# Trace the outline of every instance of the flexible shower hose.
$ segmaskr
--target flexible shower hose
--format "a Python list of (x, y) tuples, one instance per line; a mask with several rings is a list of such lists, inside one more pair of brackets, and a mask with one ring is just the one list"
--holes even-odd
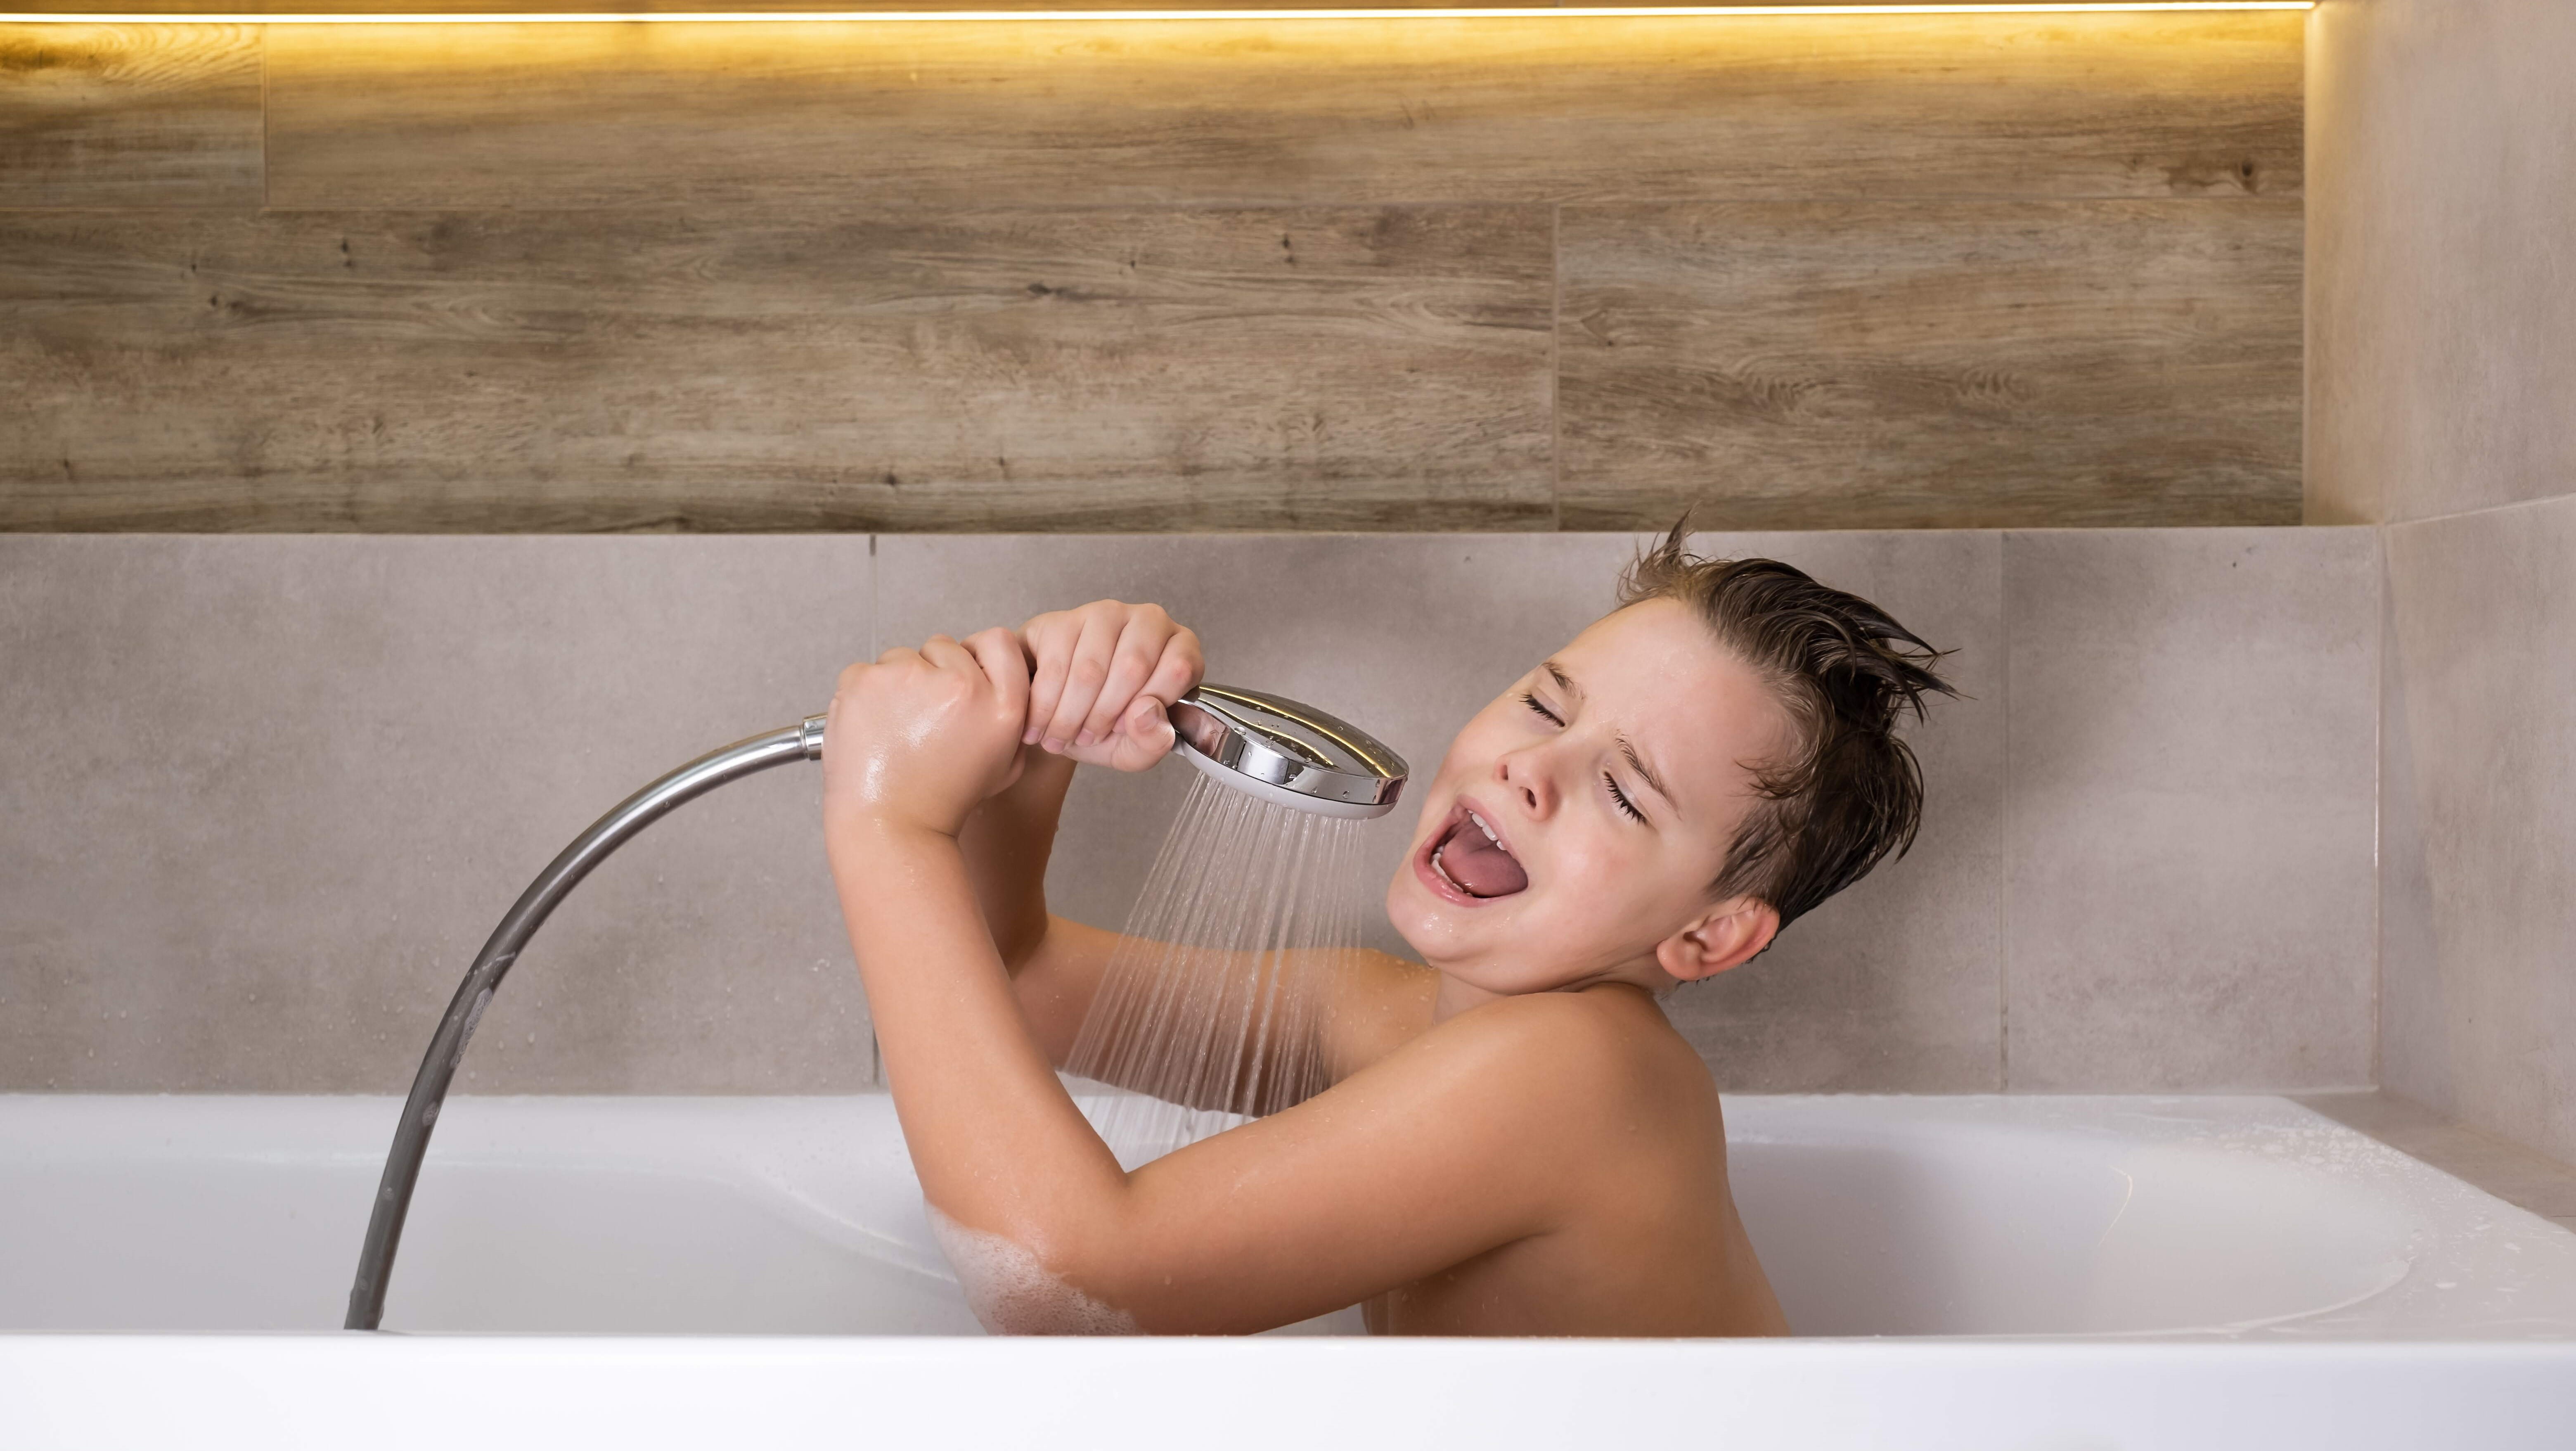
[(428, 1142), (453, 1077), (475, 1029), (505, 975), (554, 908), (598, 864), (645, 827), (683, 803), (731, 781), (795, 760), (821, 759), (826, 717), (816, 714), (797, 725), (747, 739), (697, 758), (651, 783), (608, 812), (564, 849), (523, 892), (481, 949), (437, 1027), (403, 1108), (374, 1202), (343, 1326), (354, 1331), (379, 1329), (389, 1277)]

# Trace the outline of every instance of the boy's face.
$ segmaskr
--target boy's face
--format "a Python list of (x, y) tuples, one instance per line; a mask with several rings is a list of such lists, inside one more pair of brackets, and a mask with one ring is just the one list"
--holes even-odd
[(1430, 965), (1476, 988), (1505, 995), (1545, 990), (1652, 963), (1656, 946), (1711, 909), (1709, 891), (1746, 812), (1758, 803), (1751, 767), (1774, 759), (1792, 740), (1789, 715), (1754, 670), (1722, 647), (1686, 605), (1658, 599), (1627, 607), (1597, 622), (1477, 714), (1456, 736), (1426, 791), (1411, 851), (1391, 881), (1386, 904), (1394, 926)]

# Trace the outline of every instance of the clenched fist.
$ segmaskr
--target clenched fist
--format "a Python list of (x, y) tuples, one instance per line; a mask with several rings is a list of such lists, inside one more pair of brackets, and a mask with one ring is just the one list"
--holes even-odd
[(1021, 628), (1031, 671), (1027, 719), (1019, 740), (1086, 763), (1139, 772), (1157, 763), (1174, 743), (1166, 708), (1198, 683), (1205, 666), (1198, 637), (1157, 605), (1105, 600), (1032, 618)]
[(1020, 772), (1022, 738), (1029, 715), (1029, 660), (1014, 632), (997, 626), (960, 641), (936, 634), (918, 649), (890, 648), (873, 663), (854, 664), (842, 672), (828, 713), (823, 763), (826, 825), (863, 821), (954, 836), (980, 801), (1011, 784)]

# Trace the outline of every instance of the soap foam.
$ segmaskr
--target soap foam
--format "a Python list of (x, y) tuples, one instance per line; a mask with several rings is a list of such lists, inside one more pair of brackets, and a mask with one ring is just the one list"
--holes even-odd
[(928, 1221), (945, 1257), (956, 1272), (970, 1309), (987, 1332), (999, 1335), (1131, 1335), (1143, 1333), (1132, 1315), (1093, 1298), (1049, 1271), (1033, 1253), (1006, 1237), (961, 1225), (925, 1201)]

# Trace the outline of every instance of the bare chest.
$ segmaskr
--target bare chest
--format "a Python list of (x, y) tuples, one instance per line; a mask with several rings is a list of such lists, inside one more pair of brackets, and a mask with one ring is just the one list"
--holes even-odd
[(1720, 1185), (1720, 1204), (1676, 1206), (1666, 1213), (1604, 1215), (1604, 1222), (1500, 1247), (1436, 1274), (1390, 1290), (1362, 1307), (1372, 1335), (1692, 1336), (1782, 1333), (1779, 1307)]

